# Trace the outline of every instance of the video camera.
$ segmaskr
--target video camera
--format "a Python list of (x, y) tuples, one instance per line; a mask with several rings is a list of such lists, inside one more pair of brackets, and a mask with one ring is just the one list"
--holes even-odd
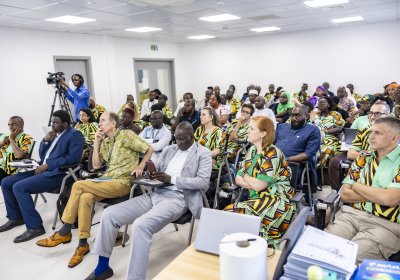
[(57, 88), (60, 88), (62, 86), (59, 84), (59, 80), (60, 78), (64, 80), (65, 82), (65, 76), (64, 72), (58, 72), (54, 73), (48, 72), (48, 76), (49, 75), (46, 79), (47, 80), (47, 84), (55, 84)]

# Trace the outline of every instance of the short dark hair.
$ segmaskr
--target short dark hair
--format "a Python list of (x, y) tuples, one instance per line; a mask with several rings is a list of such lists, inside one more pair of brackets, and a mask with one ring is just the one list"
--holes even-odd
[(24, 121), (22, 117), (18, 116), (12, 116), (10, 119), (10, 120), (13, 119), (17, 121), (18, 123), (19, 121), (19, 123), (23, 128), (24, 124)]
[(329, 97), (329, 98), (333, 104), (339, 104), (340, 100), (339, 97), (335, 96), (333, 96)]
[(242, 109), (245, 108), (247, 108), (251, 110), (251, 114), (252, 116), (255, 110), (254, 106), (251, 104), (245, 103), (242, 105)]
[(154, 89), (151, 91), (157, 93), (155, 94), (159, 96), (163, 94), (162, 93), (159, 89)]
[(84, 79), (82, 75), (80, 74), (74, 74), (71, 76), (71, 80), (73, 80), (76, 75), (79, 79), (80, 84), (82, 85), (84, 83)]
[(218, 103), (221, 103), (221, 99), (220, 95), (214, 93), (212, 94), (211, 95), (211, 96), (215, 96), (215, 98), (216, 98)]
[(179, 123), (175, 130), (175, 131), (179, 129), (180, 130), (182, 130), (186, 133), (192, 135), (194, 134), (194, 130), (192, 124), (188, 123), (190, 122), (182, 121), (184, 122)]
[[(91, 123), (96, 121), (96, 120), (91, 110), (87, 108), (83, 108), (79, 110), (81, 111), (85, 113), (89, 116), (89, 122)], [(80, 120), (79, 122), (81, 122)]]
[(314, 105), (309, 101), (305, 101), (302, 103), (300, 103), (308, 108), (308, 113), (312, 113), (310, 112), (314, 110)]
[(183, 94), (183, 97), (187, 95), (190, 95), (190, 98), (193, 99), (193, 94), (191, 92), (187, 92)]
[(164, 101), (168, 101), (168, 97), (165, 95), (164, 94), (160, 94), (159, 99), (161, 98), (166, 100)]
[(55, 111), (52, 115), (54, 117), (59, 117), (62, 122), (63, 123), (67, 123), (69, 125), (71, 124), (71, 120), (70, 116), (68, 112), (63, 110), (57, 110), (59, 111)]
[(157, 103), (155, 105), (154, 103), (151, 107), (151, 112), (156, 111), (154, 110), (158, 110), (161, 111), (162, 109), (161, 105)]

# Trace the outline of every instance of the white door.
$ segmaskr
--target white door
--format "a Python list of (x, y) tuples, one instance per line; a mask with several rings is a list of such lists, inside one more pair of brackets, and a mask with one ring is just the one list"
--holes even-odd
[(173, 61), (157, 61), (149, 60), (151, 61), (141, 60), (134, 60), (135, 76), (136, 85), (137, 99), (138, 104), (142, 104), (143, 100), (147, 98), (147, 94), (148, 94), (150, 90), (158, 89), (169, 98), (167, 102), (174, 110), (176, 107), (176, 101), (174, 89)]

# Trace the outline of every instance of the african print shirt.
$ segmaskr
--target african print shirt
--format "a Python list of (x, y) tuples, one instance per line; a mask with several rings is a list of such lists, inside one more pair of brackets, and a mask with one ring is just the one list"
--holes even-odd
[(100, 147), (100, 157), (103, 162), (107, 164), (107, 169), (103, 175), (103, 177), (110, 177), (127, 186), (131, 186), (131, 173), (139, 164), (139, 153), (145, 154), (149, 146), (146, 141), (139, 137), (137, 134), (130, 130), (117, 130), (116, 134), (110, 138), (108, 137), (103, 140)]
[[(237, 153), (240, 148), (240, 147), (237, 142), (240, 141), (247, 141), (247, 132), (249, 127), (249, 123), (243, 123), (239, 128), (236, 133), (237, 139), (235, 140), (229, 140), (228, 145), (228, 152), (230, 152), (230, 158), (233, 158)], [(228, 125), (227, 130), (227, 134), (228, 132), (231, 136), (233, 131), (233, 130), (238, 122), (238, 120), (234, 120)]]
[(77, 123), (74, 128), (82, 133), (84, 137), (85, 141), (85, 143), (91, 144), (92, 145), (94, 141), (95, 135), (98, 129), (98, 124), (94, 122), (88, 124), (78, 123)]
[(362, 150), (364, 150), (366, 151), (370, 149), (369, 138), (369, 137), (371, 133), (371, 127), (369, 124), (369, 126), (357, 132), (355, 137), (351, 145), (350, 149), (352, 149), (358, 152)]
[(227, 101), (228, 103), (231, 107), (231, 112), (229, 113), (233, 114), (235, 113), (235, 114), (239, 111), (240, 107), (240, 101), (233, 97), (232, 99)]
[(168, 119), (172, 119), (173, 117), (173, 113), (171, 107), (168, 106), (170, 105), (166, 105), (162, 108), (162, 112)]
[(338, 107), (348, 112), (352, 112), (356, 110), (355, 104), (354, 103), (351, 99), (347, 98), (344, 97), (344, 98), (339, 99), (339, 102)]
[[(369, 187), (384, 189), (391, 188), (400, 188), (400, 147), (397, 147), (387, 155), (378, 163), (377, 156), (374, 150), (368, 154), (364, 154), (358, 157), (353, 163), (346, 178), (344, 179), (343, 183), (353, 185), (356, 181)], [(353, 207), (355, 208), (396, 223), (400, 223), (400, 204), (393, 207), (380, 205), (372, 202), (366, 201), (368, 202), (353, 203)]]
[(261, 154), (257, 154), (257, 148), (253, 145), (249, 150), (244, 161), (242, 161), (240, 170), (237, 172), (237, 176), (244, 176), (245, 174), (263, 181), (268, 182), (267, 188), (259, 193), (253, 190), (250, 190), (250, 196), (252, 199), (260, 197), (264, 192), (270, 195), (276, 195), (287, 198), (288, 197), (292, 197), (295, 193), (293, 189), (290, 185), (291, 174), (291, 170), (281, 150), (273, 145), (271, 145), (263, 150)]
[(321, 130), (323, 132), (325, 132), (330, 129), (339, 127), (343, 127), (346, 121), (342, 118), (341, 114), (335, 111), (330, 111), (332, 112), (329, 112), (328, 116), (322, 116), (318, 113), (315, 117), (314, 124), (318, 126)]
[(300, 92), (295, 92), (297, 93), (294, 93), (292, 97), (296, 99), (301, 103), (305, 102), (306, 101), (310, 101), (308, 100), (312, 97), (311, 96), (310, 94), (306, 92), (306, 94), (301, 94), (300, 96)]
[[(205, 131), (205, 127), (201, 124), (196, 130), (194, 134), (195, 141), (205, 147), (212, 151), (215, 149), (220, 149), (221, 153), (224, 148), (226, 136), (226, 133), (221, 128), (217, 127), (210, 133), (206, 133)], [(222, 161), (222, 156), (217, 156), (216, 161), (213, 165), (213, 170), (215, 170), (219, 169), (219, 167)]]
[[(17, 160), (17, 158), (13, 151), (11, 144), (6, 144), (0, 147), (0, 168), (4, 170), (5, 173), (9, 175), (14, 174), (17, 169), (17, 168), (9, 166), (9, 162), (10, 162), (14, 160)], [(22, 132), (16, 136), (15, 140), (17, 147), (21, 149), (21, 150), (30, 154), (32, 147), (32, 146), (34, 142), (31, 136), (23, 132)], [(2, 142), (7, 135), (4, 134), (0, 136), (0, 142)]]
[(91, 109), (91, 110), (96, 121), (99, 122), (99, 119), (102, 113), (104, 113), (106, 110), (106, 108), (100, 105), (96, 104), (94, 109)]

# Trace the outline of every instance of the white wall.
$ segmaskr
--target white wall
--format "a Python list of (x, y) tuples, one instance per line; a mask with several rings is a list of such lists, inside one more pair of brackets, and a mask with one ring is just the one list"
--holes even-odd
[(117, 110), (125, 100), (127, 93), (135, 94), (135, 80), (133, 62), (133, 58), (171, 58), (175, 59), (176, 79), (181, 79), (180, 54), (180, 44), (157, 43), (159, 52), (150, 51), (150, 42), (138, 40), (75, 34), (0, 28), (1, 39), (0, 48), (0, 76), (1, 88), (0, 131), (7, 131), (7, 121), (11, 115), (21, 115), (25, 121), (25, 131), (31, 134), (34, 138), (39, 140), (43, 137), (42, 126), (47, 125), (54, 94), (53, 88), (46, 83), (47, 72), (54, 72), (53, 56), (86, 56), (91, 57), (91, 62), (94, 86), (97, 102), (112, 110)]
[(268, 84), (273, 83), (277, 86), (282, 86), (291, 92), (298, 91), (302, 82), (307, 82), (310, 86), (309, 91), (314, 92), (316, 87), (326, 81), (330, 82), (332, 91), (336, 92), (338, 86), (353, 82), (357, 92), (363, 94), (380, 92), (384, 84), (394, 81), (400, 81), (400, 39), (399, 35), (400, 21), (388, 23), (369, 25), (361, 25), (295, 33), (270, 34), (230, 40), (217, 40), (198, 43), (184, 44), (183, 49), (183, 59), (186, 77), (182, 81), (182, 89), (195, 93), (197, 97), (202, 98), (207, 85), (219, 85), (224, 93), (230, 84), (235, 84), (240, 97), (250, 83), (261, 85), (263, 92), (267, 91)]

